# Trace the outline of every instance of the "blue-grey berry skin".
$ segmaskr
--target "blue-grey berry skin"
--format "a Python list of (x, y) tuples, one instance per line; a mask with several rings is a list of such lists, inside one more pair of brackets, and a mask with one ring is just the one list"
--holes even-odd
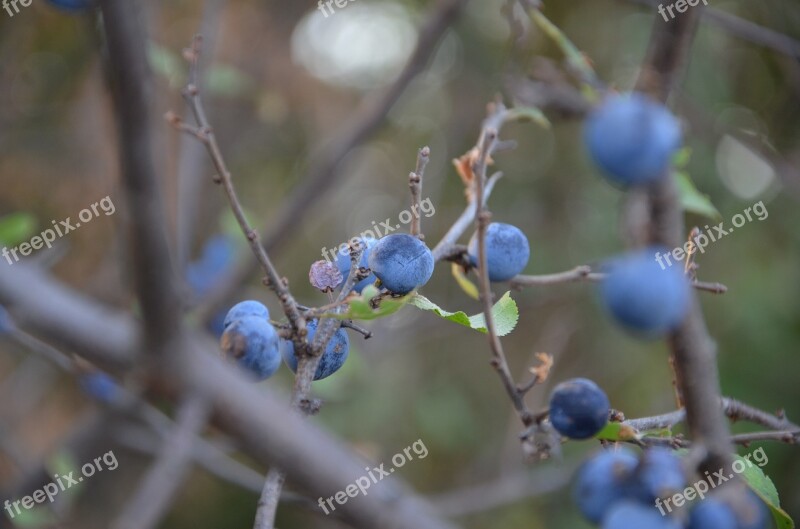
[(86, 394), (99, 401), (104, 402), (111, 402), (116, 396), (118, 389), (117, 384), (113, 378), (104, 372), (97, 371), (83, 374), (79, 378), (79, 383), (81, 388)]
[(64, 10), (76, 12), (90, 10), (88, 9), (92, 8), (95, 2), (92, 0), (49, 0), (50, 3), (59, 8)]
[(730, 505), (736, 514), (738, 525), (738, 529), (768, 529), (770, 514), (768, 508), (762, 499), (754, 492), (750, 488), (745, 488), (738, 502)]
[(633, 476), (639, 460), (632, 451), (623, 447), (618, 449), (602, 450), (582, 465), (578, 472), (572, 491), (572, 498), (584, 516), (593, 523), (600, 523), (613, 504), (624, 499), (633, 497)]
[(371, 251), (368, 261), (370, 269), (380, 279), (383, 286), (393, 293), (403, 295), (408, 293), (426, 284), (432, 275), (434, 267), (434, 258), (429, 248), (422, 241), (415, 237), (407, 234), (393, 234), (380, 239)]
[(654, 502), (656, 498), (665, 499), (683, 491), (687, 484), (687, 478), (681, 460), (674, 451), (663, 447), (654, 447), (648, 449), (643, 453), (637, 473), (638, 490), (641, 498), (646, 502)]
[[(490, 223), (487, 229), (486, 238), (487, 262), (488, 273), (490, 281), (495, 282), (507, 281), (522, 272), (527, 265), (530, 257), (530, 250), (528, 240), (524, 233), (515, 226), (503, 223)], [(468, 247), (468, 255), (473, 266), (479, 266), (477, 231), (470, 240)]]
[(279, 347), (279, 337), (273, 326), (265, 318), (258, 316), (246, 316), (232, 321), (223, 333), (220, 341), (222, 350), (225, 357), (236, 361), (239, 366), (250, 373), (258, 380), (263, 380), (274, 374), (280, 366), (281, 358)]
[(666, 174), (673, 155), (681, 144), (681, 132), (679, 120), (663, 105), (637, 92), (626, 95), (612, 95), (600, 104), (587, 118), (584, 131), (584, 140), (591, 156), (610, 181), (625, 186), (645, 184), (653, 181)]
[(610, 409), (610, 403), (604, 391), (592, 381), (584, 378), (575, 378), (558, 384), (551, 392), (549, 414), (551, 423), (558, 432), (566, 437), (577, 440), (591, 438), (601, 430), (607, 422)]
[(739, 529), (739, 525), (736, 516), (730, 506), (726, 503), (712, 497), (699, 501), (690, 514), (687, 529)]
[[(346, 249), (343, 256), (341, 252), (337, 252), (337, 259), (336, 264), (342, 276), (342, 281), (338, 286), (343, 285), (349, 274), (351, 266), (350, 252)], [(372, 237), (365, 237), (360, 239), (365, 246), (359, 261), (359, 266), (365, 268), (369, 268), (368, 260), (372, 250), (378, 241)], [(371, 273), (368, 277), (355, 284), (353, 291), (359, 293), (368, 285), (375, 283), (376, 279), (375, 275)]]
[[(333, 336), (329, 342), (320, 360), (315, 373), (314, 380), (321, 380), (333, 374), (343, 366), (349, 354), (349, 338), (344, 328), (340, 328)], [(297, 358), (295, 354), (293, 342), (286, 340), (281, 340), (281, 353), (286, 364), (292, 371), (296, 373), (298, 364)], [(307, 327), (308, 332), (307, 337), (311, 343), (318, 325), (318, 319), (308, 321)]]
[(223, 324), (223, 329), (227, 329), (230, 324), (239, 319), (246, 317), (257, 317), (265, 320), (269, 320), (269, 312), (266, 306), (259, 302), (254, 300), (247, 300), (236, 304), (230, 309), (225, 317)]
[(624, 500), (613, 505), (605, 517), (602, 524), (602, 529), (680, 529), (682, 526), (677, 520), (669, 516), (663, 516), (659, 511), (654, 504), (643, 504), (628, 500)]
[(667, 251), (662, 248), (650, 248), (628, 254), (611, 264), (608, 275), (600, 287), (602, 302), (615, 321), (628, 330), (645, 337), (655, 337), (664, 335), (682, 322), (688, 308), (690, 293), (690, 284), (683, 272), (683, 265), (679, 263), (663, 267), (656, 261), (656, 255), (664, 255)]

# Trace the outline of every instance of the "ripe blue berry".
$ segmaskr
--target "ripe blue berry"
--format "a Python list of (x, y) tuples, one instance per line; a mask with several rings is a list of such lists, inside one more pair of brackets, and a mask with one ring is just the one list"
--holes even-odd
[(730, 506), (724, 502), (712, 497), (699, 501), (690, 514), (687, 529), (738, 529), (738, 524), (736, 516)]
[(690, 285), (683, 273), (682, 266), (669, 266), (663, 269), (657, 262), (655, 256), (667, 251), (663, 249), (653, 248), (628, 254), (610, 265), (610, 270), (601, 287), (601, 296), (604, 305), (618, 323), (628, 329), (646, 336), (660, 336), (671, 330), (682, 321), (688, 307)]
[(225, 317), (223, 324), (223, 329), (227, 329), (234, 321), (247, 317), (257, 317), (265, 320), (269, 320), (269, 312), (266, 306), (259, 302), (254, 300), (247, 300), (236, 304), (230, 309)]
[(87, 10), (94, 5), (94, 0), (49, 0), (50, 3), (59, 8), (70, 11), (80, 11)]
[[(486, 240), (487, 264), (489, 279), (494, 282), (507, 281), (522, 272), (527, 265), (530, 255), (529, 243), (523, 232), (513, 225), (501, 223), (490, 223), (487, 229)], [(470, 240), (468, 247), (468, 255), (473, 266), (479, 266), (477, 231)]]
[(603, 450), (583, 464), (579, 470), (572, 492), (572, 498), (584, 516), (593, 523), (600, 523), (612, 504), (632, 496), (632, 489), (633, 475), (638, 463), (638, 459), (634, 453), (626, 448)]
[(117, 384), (113, 378), (104, 372), (97, 371), (86, 373), (79, 377), (79, 384), (83, 391), (88, 395), (102, 402), (109, 402), (113, 400), (117, 392), (118, 388)]
[(734, 511), (738, 522), (738, 529), (767, 529), (769, 522), (769, 512), (767, 506), (759, 496), (749, 488), (743, 490), (738, 502), (732, 505)]
[(185, 274), (187, 284), (197, 296), (203, 296), (211, 290), (221, 275), (234, 263), (236, 255), (236, 248), (234, 242), (227, 236), (218, 235), (210, 238), (204, 247), (200, 258), (187, 266)]
[(406, 234), (393, 234), (380, 239), (373, 248), (368, 259), (369, 266), (374, 274), (380, 279), (383, 286), (393, 293), (403, 295), (408, 293), (424, 285), (431, 277), (434, 267), (434, 260), (431, 252), (424, 242), (413, 236)]
[(643, 454), (637, 473), (638, 490), (641, 498), (646, 502), (651, 502), (658, 498), (664, 499), (684, 490), (686, 483), (686, 477), (681, 460), (672, 450), (661, 447), (647, 449)]
[(647, 505), (625, 500), (612, 506), (604, 520), (603, 519), (602, 529), (680, 529), (681, 525), (678, 521), (668, 516), (662, 516), (657, 508), (653, 505)]
[[(337, 259), (336, 264), (342, 276), (342, 281), (339, 286), (345, 283), (350, 271), (351, 263), (349, 251), (345, 250), (343, 255), (341, 251), (337, 252)], [(365, 268), (369, 268), (368, 260), (372, 250), (378, 241), (371, 237), (360, 238), (360, 240), (365, 246), (360, 258), (359, 266)], [(371, 274), (356, 284), (353, 290), (359, 294), (367, 286), (374, 283), (376, 280), (375, 274)]]
[(576, 378), (558, 384), (551, 393), (549, 414), (552, 425), (561, 434), (572, 439), (587, 439), (598, 433), (607, 423), (610, 407), (609, 401), (603, 390), (592, 381), (584, 378)]
[(275, 373), (280, 365), (281, 357), (279, 350), (279, 337), (273, 326), (264, 317), (248, 315), (234, 320), (227, 326), (221, 338), (221, 346), (225, 357), (236, 361), (240, 366), (253, 375), (259, 380), (263, 380)]
[[(340, 328), (333, 336), (329, 342), (320, 360), (315, 373), (314, 380), (321, 380), (331, 375), (340, 369), (344, 364), (349, 354), (349, 338), (344, 328)], [(294, 346), (292, 342), (287, 340), (281, 340), (281, 353), (286, 364), (293, 372), (297, 372), (298, 361), (294, 350)], [(308, 331), (307, 338), (311, 343), (318, 325), (318, 320), (309, 320), (307, 326)]]
[(604, 171), (611, 181), (626, 186), (652, 182), (667, 172), (672, 156), (681, 145), (681, 132), (679, 122), (667, 108), (641, 94), (633, 93), (628, 95), (612, 95), (590, 114), (585, 125), (584, 140), (593, 159)]

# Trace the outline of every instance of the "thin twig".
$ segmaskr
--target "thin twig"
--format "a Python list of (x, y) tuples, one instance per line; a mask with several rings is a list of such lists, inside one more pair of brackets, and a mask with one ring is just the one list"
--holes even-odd
[(305, 336), (307, 332), (305, 319), (289, 289), (285, 280), (279, 275), (261, 242), (259, 234), (254, 230), (247, 219), (234, 187), (231, 174), (225, 162), (201, 100), (199, 81), (199, 61), (201, 52), (202, 36), (194, 36), (190, 49), (185, 50), (185, 55), (190, 65), (189, 82), (182, 92), (194, 115), (197, 125), (197, 129), (185, 124), (176, 114), (169, 112), (166, 117), (169, 122), (179, 130), (193, 134), (205, 145), (217, 172), (216, 182), (222, 185), (228, 198), (231, 209), (257, 260), (266, 275), (267, 285), (275, 292), (290, 323), (293, 331), (292, 340), (297, 351), (304, 351), (308, 345)]
[(426, 146), (419, 150), (417, 160), (415, 171), (409, 174), (409, 186), (411, 194), (411, 207), (412, 219), (410, 229), (410, 234), (424, 241), (424, 236), (421, 232), (421, 228), (420, 207), (422, 184), (425, 168), (428, 164), (430, 153), (430, 148)]

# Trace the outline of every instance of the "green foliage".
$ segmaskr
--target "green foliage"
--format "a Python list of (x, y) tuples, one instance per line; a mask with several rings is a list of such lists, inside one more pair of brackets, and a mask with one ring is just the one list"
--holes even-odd
[(740, 456), (736, 455), (735, 457), (745, 469), (741, 475), (750, 488), (766, 503), (770, 510), (775, 521), (777, 529), (794, 529), (795, 525), (792, 519), (781, 507), (778, 492), (772, 480), (763, 472), (761, 468), (750, 461)]
[[(451, 312), (444, 310), (424, 296), (417, 294), (410, 300), (413, 305), (420, 309), (430, 311), (445, 319), (471, 328), (479, 332), (486, 333), (487, 331), (483, 312), (472, 317), (461, 311)], [(519, 315), (516, 303), (510, 296), (510, 292), (506, 292), (493, 306), (492, 312), (498, 336), (504, 336), (510, 333), (515, 327), (518, 321)]]
[(380, 318), (395, 313), (405, 305), (415, 295), (412, 293), (400, 298), (396, 298), (385, 295), (381, 295), (378, 290), (374, 285), (369, 285), (362, 290), (361, 295), (352, 295), (348, 300), (348, 310), (342, 313), (328, 313), (321, 315), (324, 317), (329, 317), (341, 319), (364, 320), (370, 320)]
[(35, 217), (29, 213), (19, 212), (0, 218), (0, 244), (7, 246), (14, 246), (31, 238), (35, 229), (36, 223)]

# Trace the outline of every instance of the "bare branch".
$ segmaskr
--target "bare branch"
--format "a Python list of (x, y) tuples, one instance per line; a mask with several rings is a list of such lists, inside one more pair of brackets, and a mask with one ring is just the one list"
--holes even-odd
[(411, 206), (412, 220), (410, 230), (410, 234), (424, 240), (424, 236), (421, 232), (420, 206), (422, 183), (425, 168), (428, 164), (430, 153), (429, 147), (425, 146), (418, 151), (417, 161), (415, 171), (409, 174), (409, 186), (411, 194)]

